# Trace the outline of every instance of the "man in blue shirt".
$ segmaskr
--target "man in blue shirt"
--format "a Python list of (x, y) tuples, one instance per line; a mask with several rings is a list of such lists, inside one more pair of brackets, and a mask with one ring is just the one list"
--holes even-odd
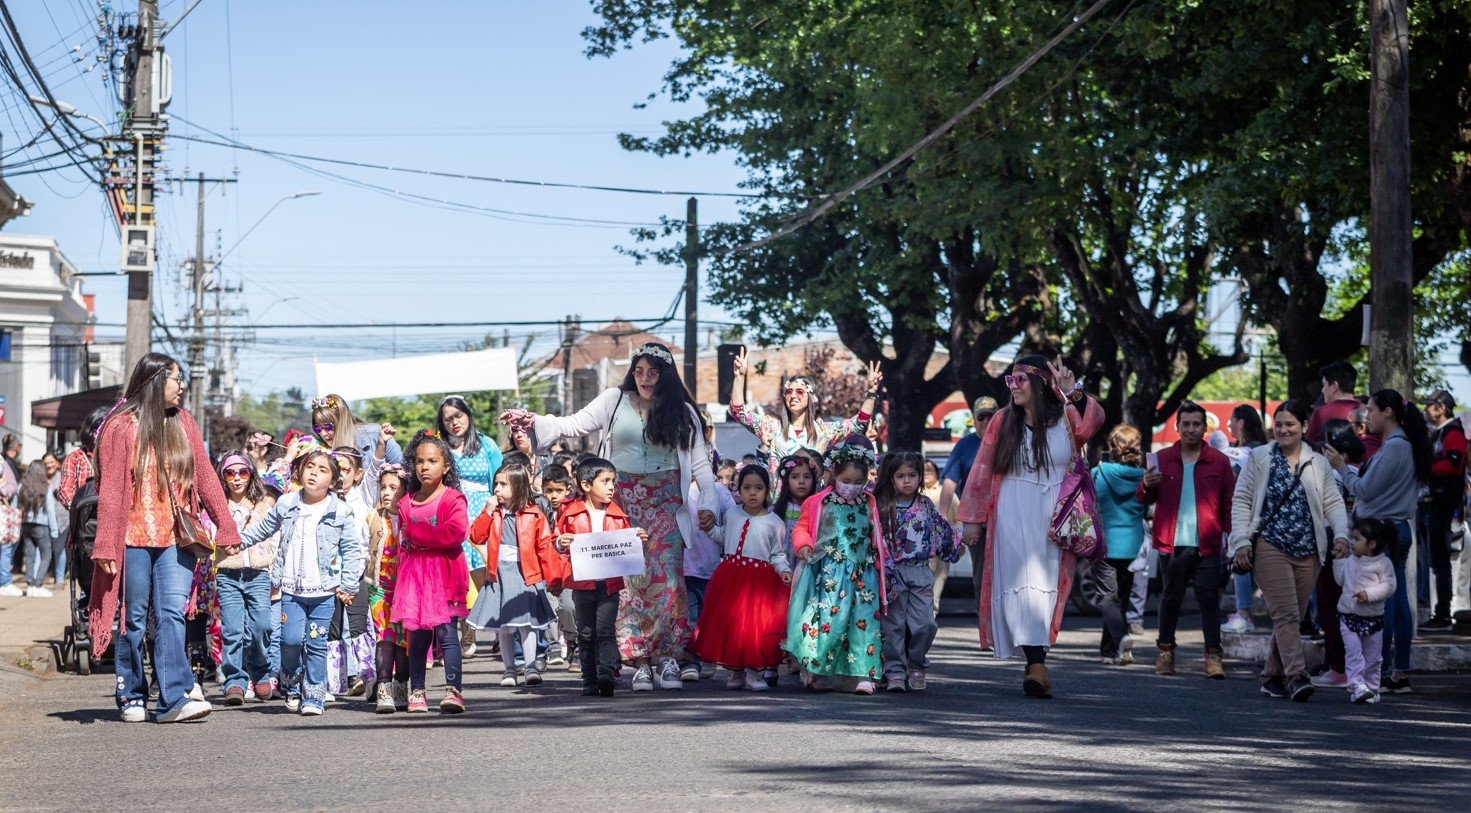
[[(950, 519), (953, 515), (953, 503), (957, 494), (963, 493), (970, 471), (978, 454), (987, 424), (997, 411), (997, 400), (988, 396), (982, 396), (973, 403), (973, 414), (975, 431), (959, 440), (954, 447), (941, 473), (942, 489), (938, 507), (942, 516)], [(973, 581), (977, 597), (981, 592), (981, 579), (984, 557), (984, 548), (982, 542), (970, 551), (973, 570)], [(935, 596), (938, 602), (939, 596), (938, 589)], [(986, 538), (983, 530), (981, 538)]]

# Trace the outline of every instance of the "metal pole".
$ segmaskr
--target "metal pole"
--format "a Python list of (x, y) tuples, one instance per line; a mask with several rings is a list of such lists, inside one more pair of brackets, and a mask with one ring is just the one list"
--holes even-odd
[(693, 396), (698, 400), (697, 381), (698, 364), (697, 311), (698, 292), (697, 287), (698, 271), (699, 239), (697, 223), (697, 199), (691, 196), (687, 202), (686, 231), (686, 272), (684, 288), (685, 320), (684, 343), (684, 382)]
[(190, 411), (194, 413), (198, 422), (204, 422), (205, 394), (204, 381), (205, 377), (204, 290), (204, 217), (205, 179), (202, 171), (197, 178), (197, 216), (195, 253), (192, 264), (192, 283), (193, 297), (192, 330), (189, 346), (189, 395)]

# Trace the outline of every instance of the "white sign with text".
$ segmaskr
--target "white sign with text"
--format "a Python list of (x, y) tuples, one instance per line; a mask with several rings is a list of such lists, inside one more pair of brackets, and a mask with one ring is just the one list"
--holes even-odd
[(617, 530), (574, 535), (570, 549), (573, 578), (578, 581), (593, 581), (643, 574), (645, 569), (644, 550), (636, 529)]

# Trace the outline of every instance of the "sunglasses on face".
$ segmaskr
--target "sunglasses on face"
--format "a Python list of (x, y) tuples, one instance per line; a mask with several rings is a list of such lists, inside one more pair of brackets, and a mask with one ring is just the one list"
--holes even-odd
[(804, 395), (808, 394), (808, 390), (801, 388), (788, 388), (784, 390), (784, 396), (788, 397), (796, 395)]
[(1008, 374), (1004, 376), (1004, 383), (1009, 388), (1014, 388), (1019, 387), (1028, 380), (1027, 374)]
[(328, 432), (335, 432), (335, 424), (327, 424), (313, 425), (313, 432), (319, 435)]
[(660, 373), (659, 369), (649, 368), (647, 369), (634, 369), (633, 374), (636, 379), (651, 381), (658, 380)]
[(224, 477), (231, 479), (244, 478), (248, 478), (250, 474), (250, 469), (236, 467), (224, 471)]

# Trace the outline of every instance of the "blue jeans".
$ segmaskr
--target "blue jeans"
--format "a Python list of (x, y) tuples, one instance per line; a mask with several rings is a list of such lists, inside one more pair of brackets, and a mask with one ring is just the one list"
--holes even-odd
[(21, 541), (25, 546), (23, 570), (28, 586), (39, 587), (43, 585), (51, 559), (53, 541), (48, 526), (34, 523), (26, 523), (22, 525)]
[(1396, 588), (1394, 594), (1386, 603), (1384, 616), (1383, 655), (1382, 671), (1384, 675), (1406, 671), (1410, 668), (1410, 653), (1416, 622), (1410, 610), (1407, 584), (1405, 576), (1406, 562), (1412, 542), (1410, 523), (1396, 520), (1394, 524), (1399, 536), (1399, 544), (1391, 556), (1396, 579)]
[(268, 660), (268, 675), (274, 679), (279, 679), (281, 672), (281, 632), (284, 619), (281, 598), (271, 599), (269, 612), (270, 616), (268, 648), (267, 656)]
[(17, 543), (10, 543), (8, 544), (0, 545), (0, 568), (3, 568), (3, 574), (0, 574), (0, 586), (9, 585), (13, 583), (13, 571), (14, 557)]
[(282, 601), (284, 619), (281, 630), (282, 669), (287, 696), (301, 696), (303, 704), (323, 708), (325, 704), (326, 681), (327, 642), (334, 606), (334, 596), (303, 597), (283, 594)]
[(1255, 587), (1253, 575), (1249, 572), (1245, 574), (1234, 574), (1232, 578), (1236, 601), (1236, 613), (1246, 616), (1250, 616), (1252, 612), (1253, 598)]
[(268, 571), (256, 569), (220, 569), (216, 578), (221, 625), (223, 682), (226, 690), (233, 686), (247, 688), (250, 684), (262, 682), (270, 675), (268, 656), (270, 621), (270, 588)]
[(195, 680), (186, 652), (184, 609), (192, 582), (195, 557), (173, 546), (162, 548), (125, 548), (123, 566), (124, 625), (115, 648), (116, 699), (119, 707), (146, 704), (149, 688), (143, 669), (143, 648), (151, 603), (154, 617), (153, 664), (159, 683), (159, 700), (155, 708), (157, 715), (167, 714), (187, 702)]
[[(710, 580), (686, 575), (684, 579), (687, 595), (687, 613), (690, 629), (694, 629), (701, 613), (706, 590)], [(697, 667), (703, 667), (702, 660), (691, 652), (687, 652), (686, 659), (681, 665), (693, 665)]]

